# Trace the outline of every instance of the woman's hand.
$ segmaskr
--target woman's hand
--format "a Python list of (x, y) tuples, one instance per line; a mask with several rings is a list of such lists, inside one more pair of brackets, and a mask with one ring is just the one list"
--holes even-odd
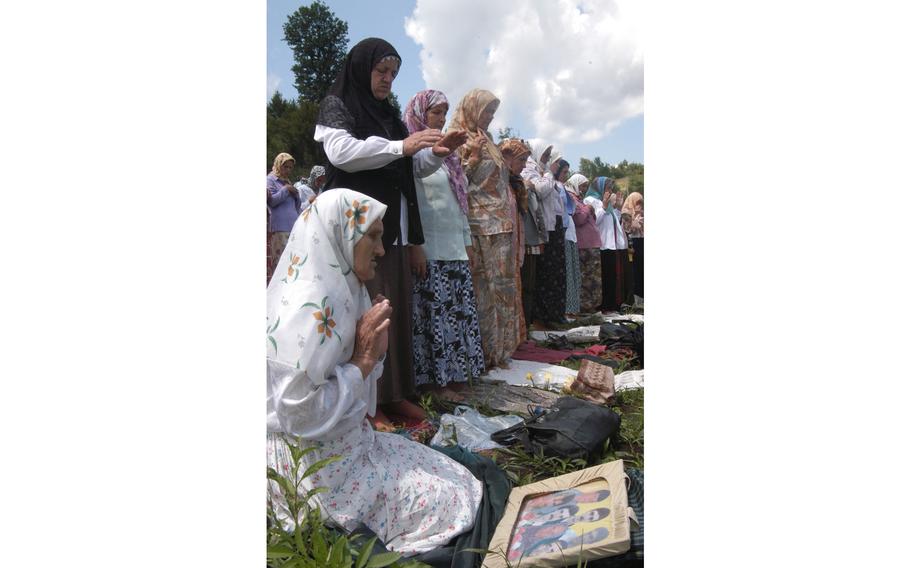
[(392, 313), (392, 307), (387, 299), (383, 298), (378, 301), (374, 300), (374, 304), (361, 318), (357, 323), (354, 350), (350, 362), (361, 369), (364, 380), (371, 373), (378, 361), (388, 349), (388, 331), (391, 324), (390, 317)]
[(482, 135), (475, 135), (470, 137), (465, 146), (469, 157), (468, 161), (472, 164), (478, 164), (481, 158), (483, 149), (486, 142), (486, 137)]
[(427, 129), (415, 133), (407, 137), (403, 142), (403, 152), (404, 156), (412, 156), (422, 149), (436, 145), (444, 137), (439, 129)]
[(467, 132), (462, 130), (450, 130), (444, 135), (442, 139), (433, 146), (433, 154), (439, 157), (444, 157), (448, 156), (467, 141)]
[(295, 188), (292, 184), (288, 184), (284, 186), (287, 191), (292, 195), (296, 197), (300, 194), (299, 193), (296, 187)]
[(424, 280), (426, 278), (427, 270), (427, 266), (425, 253), (420, 245), (413, 245), (408, 247), (411, 270), (420, 280)]

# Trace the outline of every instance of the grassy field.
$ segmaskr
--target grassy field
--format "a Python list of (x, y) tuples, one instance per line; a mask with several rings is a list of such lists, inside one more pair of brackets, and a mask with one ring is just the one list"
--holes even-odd
[[(320, 463), (308, 468), (302, 467), (301, 458), (310, 450), (295, 448), (292, 453), (298, 465), (285, 477), (272, 470), (268, 472), (269, 478), (278, 483), (292, 511), (299, 512), (300, 521), (290, 533), (279, 529), (272, 506), (268, 509), (267, 549), (267, 565), (272, 567), (353, 568), (379, 568), (387, 566), (402, 568), (416, 568), (424, 565), (411, 561), (402, 560), (396, 553), (376, 554), (371, 553), (375, 539), (349, 538), (324, 526), (320, 520), (319, 511), (309, 506), (309, 496), (299, 497), (297, 489), (303, 480), (319, 469)], [(600, 464), (622, 458), (626, 465), (644, 470), (644, 388), (619, 391), (611, 408), (621, 416), (621, 425), (617, 436), (606, 442)], [(492, 458), (507, 474), (516, 487), (589, 467), (583, 460), (574, 460), (530, 454), (518, 445), (507, 448), (482, 452)], [(435, 422), (441, 415), (452, 411), (456, 404), (428, 394), (421, 397), (420, 404)], [(489, 416), (501, 413), (481, 403), (471, 405), (479, 412)], [(615, 372), (642, 368), (636, 359), (623, 363)], [(564, 361), (561, 365), (575, 369), (579, 367), (580, 361)]]

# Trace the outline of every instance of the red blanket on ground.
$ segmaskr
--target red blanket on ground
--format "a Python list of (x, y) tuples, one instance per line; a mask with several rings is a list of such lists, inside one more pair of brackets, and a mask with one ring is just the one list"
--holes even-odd
[(571, 355), (585, 354), (600, 355), (607, 349), (605, 345), (594, 345), (584, 350), (558, 350), (540, 347), (533, 341), (528, 340), (520, 344), (518, 348), (512, 355), (512, 359), (525, 360), (553, 364), (563, 361)]

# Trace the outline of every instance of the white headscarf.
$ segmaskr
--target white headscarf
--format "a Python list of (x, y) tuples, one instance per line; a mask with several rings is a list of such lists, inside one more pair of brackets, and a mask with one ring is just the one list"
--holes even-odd
[(579, 173), (575, 173), (566, 181), (565, 185), (566, 189), (580, 199), (584, 197), (580, 193), (580, 186), (589, 181), (585, 176)]
[[(552, 147), (552, 145), (545, 142), (541, 139), (534, 139), (528, 142), (531, 148), (531, 157), (539, 166), (540, 164), (541, 157), (547, 149)], [(552, 163), (552, 154), (548, 162), (548, 163)]]
[(353, 271), (353, 248), (375, 220), (383, 217), (387, 206), (372, 198), (349, 189), (337, 188), (320, 194), (310, 207), (298, 218), (267, 290), (267, 358), (302, 369), (315, 386), (323, 384), (335, 366), (351, 359), (355, 338), (356, 321), (372, 306), (369, 294)]

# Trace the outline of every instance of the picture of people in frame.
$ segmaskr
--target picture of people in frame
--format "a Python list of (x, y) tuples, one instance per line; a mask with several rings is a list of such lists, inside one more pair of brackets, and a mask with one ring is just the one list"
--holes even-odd
[(549, 555), (553, 553), (564, 552), (583, 546), (589, 548), (595, 546), (610, 536), (612, 527), (611, 508), (611, 493), (606, 480), (597, 480), (574, 488), (536, 496), (526, 500), (522, 507), (512, 534), (507, 557), (510, 562)]

